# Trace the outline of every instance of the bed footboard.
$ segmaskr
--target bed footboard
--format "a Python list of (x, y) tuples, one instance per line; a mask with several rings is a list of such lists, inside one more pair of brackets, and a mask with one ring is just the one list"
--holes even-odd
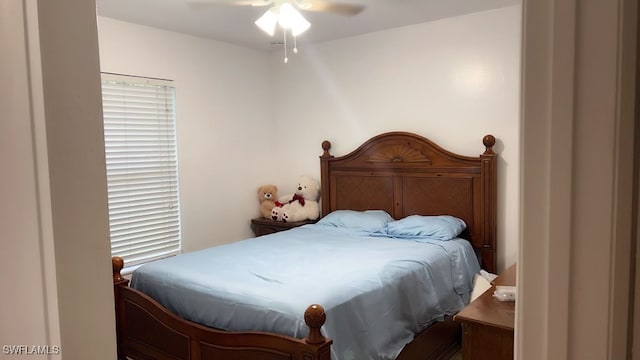
[(301, 360), (330, 360), (330, 347), (332, 340), (324, 337), (320, 330), (327, 318), (321, 305), (312, 305), (305, 311), (304, 318), (309, 330), (308, 336), (303, 339), (265, 332), (228, 332), (210, 328), (182, 319), (170, 312), (150, 297), (128, 286), (129, 281), (120, 275), (124, 264), (120, 257), (112, 257), (116, 319), (118, 355), (119, 359), (164, 359), (185, 360), (206, 359), (229, 360), (257, 359), (274, 360), (286, 359)]

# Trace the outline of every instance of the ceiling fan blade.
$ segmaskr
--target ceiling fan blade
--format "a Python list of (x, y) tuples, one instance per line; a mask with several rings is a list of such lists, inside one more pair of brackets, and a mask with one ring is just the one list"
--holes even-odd
[(324, 0), (303, 0), (301, 5), (301, 9), (308, 11), (312, 11), (325, 12), (349, 16), (353, 16), (358, 14), (365, 9), (364, 5), (341, 3), (337, 3), (331, 2)]
[(198, 9), (221, 5), (242, 6), (265, 6), (273, 4), (273, 0), (202, 0), (200, 1), (190, 1), (186, 3), (191, 7)]

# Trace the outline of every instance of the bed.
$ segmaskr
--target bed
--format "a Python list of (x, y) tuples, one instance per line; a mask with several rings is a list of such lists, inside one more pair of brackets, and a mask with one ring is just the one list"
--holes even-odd
[[(445, 150), (422, 136), (404, 132), (390, 132), (371, 138), (351, 153), (337, 158), (330, 154), (331, 144), (327, 141), (322, 143), (323, 153), (320, 158), (323, 220), (343, 211), (363, 212), (373, 209), (389, 214), (392, 219), (404, 219), (411, 215), (450, 215), (462, 220), (467, 225), (459, 237), (466, 239), (447, 242), (452, 246), (465, 243), (471, 251), (463, 250), (456, 254), (476, 255), (484, 269), (495, 273), (496, 191), (496, 155), (492, 149), (496, 139), (489, 135), (482, 138), (486, 150), (478, 157), (461, 156)], [(369, 324), (365, 305), (360, 309), (351, 305), (337, 312), (337, 303), (325, 294), (340, 291), (341, 284), (334, 265), (325, 274), (310, 260), (291, 259), (289, 265), (301, 267), (299, 272), (307, 277), (306, 287), (295, 296), (288, 294), (269, 299), (269, 306), (279, 313), (284, 298), (295, 297), (312, 304), (304, 311), (299, 303), (282, 305), (294, 313), (290, 319), (279, 316), (265, 316), (259, 320), (269, 331), (220, 330), (200, 318), (190, 321), (174, 314), (184, 311), (163, 297), (165, 292), (152, 294), (166, 306), (144, 292), (132, 288), (120, 274), (123, 264), (121, 259), (113, 258), (114, 282), (119, 358), (160, 359), (332, 359), (332, 342), (343, 360), (350, 356), (345, 356), (343, 334), (331, 339), (323, 335), (325, 331), (337, 333), (333, 322), (346, 317), (352, 312)], [(429, 326), (422, 322), (409, 343), (398, 351), (397, 359), (446, 359), (459, 347), (460, 327), (449, 318), (457, 304), (439, 316), (429, 316)], [(311, 225), (243, 242), (231, 247), (231, 251), (247, 251), (242, 246), (272, 246), (271, 241), (282, 241), (274, 238), (290, 233), (292, 243), (301, 233), (311, 233), (320, 226)], [(182, 275), (167, 263), (161, 279), (173, 278), (173, 283), (189, 300), (181, 304), (208, 304), (192, 297), (180, 285), (191, 282), (191, 275)], [(363, 256), (381, 245), (380, 253), (388, 253), (395, 247), (386, 234), (358, 242)], [(245, 313), (245, 309), (234, 311), (218, 301), (216, 306), (191, 306), (204, 312), (235, 314), (231, 319)], [(300, 257), (311, 259), (323, 250), (311, 246), (305, 256), (303, 244)], [(376, 295), (368, 289), (355, 296), (363, 304)], [(256, 274), (273, 282), (282, 282), (281, 273)], [(337, 231), (334, 235), (316, 235), (346, 243)], [(428, 245), (439, 251), (456, 252), (437, 243)], [(370, 358), (352, 352), (352, 359)], [(233, 289), (233, 293), (245, 295), (240, 289)], [(412, 253), (412, 242), (404, 242)], [(410, 286), (396, 292), (407, 292)], [(344, 277), (354, 273), (352, 268)], [(317, 292), (313, 289), (331, 289)], [(373, 327), (363, 331), (373, 332)]]

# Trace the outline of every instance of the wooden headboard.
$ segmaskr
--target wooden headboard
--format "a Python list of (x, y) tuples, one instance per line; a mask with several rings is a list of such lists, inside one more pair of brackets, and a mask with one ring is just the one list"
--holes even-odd
[(426, 215), (453, 215), (464, 220), (469, 228), (462, 236), (471, 242), (480, 258), (482, 269), (496, 273), (496, 230), (497, 156), (492, 149), (496, 139), (491, 135), (486, 135), (482, 140), (486, 150), (478, 157), (461, 156), (448, 151), (422, 136), (405, 132), (390, 132), (373, 137), (347, 155), (335, 157), (329, 153), (331, 146), (329, 141), (322, 142), (321, 170), (322, 215), (341, 209), (363, 210), (372, 209), (385, 210), (396, 219), (415, 214)]

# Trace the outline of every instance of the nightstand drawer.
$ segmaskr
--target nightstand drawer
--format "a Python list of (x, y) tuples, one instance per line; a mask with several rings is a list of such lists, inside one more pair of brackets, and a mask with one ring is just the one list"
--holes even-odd
[(496, 327), (487, 324), (471, 323), (462, 323), (463, 335), (463, 347), (462, 356), (463, 360), (512, 360), (514, 348), (514, 335), (513, 330), (509, 330)]
[(270, 219), (262, 218), (251, 219), (251, 227), (255, 235), (255, 236), (259, 236), (274, 233), (281, 231), (288, 230), (300, 226), (308, 224), (312, 224), (316, 222), (316, 220), (312, 221), (290, 222), (275, 221)]

